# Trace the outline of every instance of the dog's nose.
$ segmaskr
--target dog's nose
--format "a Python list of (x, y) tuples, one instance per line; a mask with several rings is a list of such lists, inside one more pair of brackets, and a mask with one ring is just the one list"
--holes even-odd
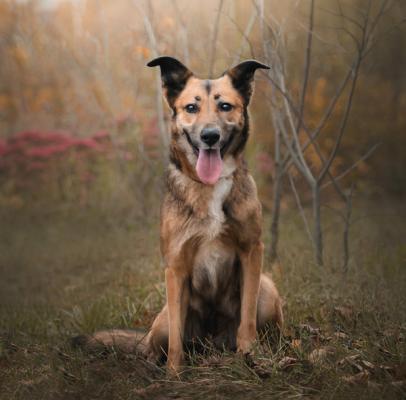
[(203, 142), (209, 146), (212, 146), (219, 141), (220, 137), (220, 134), (218, 129), (214, 128), (206, 128), (202, 130), (201, 135), (201, 139)]

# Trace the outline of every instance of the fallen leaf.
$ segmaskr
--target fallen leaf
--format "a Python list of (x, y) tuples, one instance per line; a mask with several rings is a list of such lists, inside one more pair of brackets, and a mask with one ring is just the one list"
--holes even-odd
[(282, 358), (278, 363), (278, 367), (283, 370), (298, 364), (298, 360), (296, 358), (290, 357), (287, 356), (287, 357)]
[(365, 367), (370, 370), (374, 370), (375, 369), (375, 365), (372, 363), (366, 360), (361, 360), (361, 362), (363, 365)]
[(345, 365), (349, 365), (356, 369), (357, 371), (362, 372), (364, 371), (364, 368), (356, 361), (360, 360), (361, 356), (358, 354), (354, 355), (348, 356), (338, 361), (337, 365), (341, 367), (344, 367)]
[(336, 332), (332, 335), (338, 339), (347, 339), (348, 337), (348, 335), (343, 332)]
[(377, 368), (390, 374), (393, 375), (395, 374), (395, 368), (393, 366), (383, 365), (385, 364), (381, 364), (377, 366)]
[(301, 331), (304, 331), (310, 334), (311, 335), (315, 336), (319, 336), (320, 334), (320, 329), (318, 328), (312, 327), (311, 325), (307, 324), (301, 324), (298, 326)]
[(346, 376), (342, 377), (342, 380), (347, 383), (352, 384), (362, 384), (367, 383), (370, 375), (368, 371), (363, 371), (351, 376)]
[(261, 361), (255, 364), (253, 368), (256, 374), (261, 378), (267, 378), (271, 376), (272, 374), (272, 363), (269, 361), (271, 360), (263, 360), (261, 363)]
[(69, 372), (65, 369), (63, 367), (59, 367), (58, 369), (63, 375), (66, 380), (71, 381), (76, 381), (79, 379), (76, 376)]
[(291, 344), (293, 348), (300, 348), (301, 346), (301, 340), (299, 339), (293, 339)]
[(378, 344), (379, 351), (389, 358), (391, 358), (395, 357), (395, 355), (386, 349), (379, 345)]
[(359, 340), (354, 340), (352, 343), (353, 348), (359, 349), (363, 349), (366, 345), (366, 341), (361, 339), (357, 339)]
[(327, 358), (331, 356), (335, 353), (335, 349), (333, 347), (327, 346), (326, 347), (322, 347), (314, 350), (310, 353), (308, 358), (311, 364), (319, 364), (326, 360)]

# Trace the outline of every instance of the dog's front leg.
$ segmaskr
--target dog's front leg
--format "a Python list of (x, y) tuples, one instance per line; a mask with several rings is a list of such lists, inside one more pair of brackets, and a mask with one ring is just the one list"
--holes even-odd
[(168, 353), (167, 366), (170, 373), (177, 373), (181, 365), (183, 358), (183, 342), (184, 328), (186, 316), (189, 293), (186, 280), (187, 274), (181, 269), (168, 267), (165, 272), (167, 296), (168, 315), (169, 327)]
[(256, 330), (257, 308), (260, 280), (264, 247), (263, 243), (259, 241), (249, 249), (249, 251), (240, 254), (242, 269), (241, 300), (241, 319), (237, 334), (237, 350), (245, 354), (249, 353), (256, 338)]

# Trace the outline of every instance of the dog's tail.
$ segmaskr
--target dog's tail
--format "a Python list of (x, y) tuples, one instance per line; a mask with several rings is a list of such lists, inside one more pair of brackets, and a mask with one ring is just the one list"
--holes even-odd
[(102, 352), (111, 349), (121, 351), (124, 353), (137, 353), (144, 354), (147, 347), (147, 332), (143, 330), (138, 330), (112, 329), (110, 330), (99, 331), (91, 335), (80, 335), (75, 337), (70, 340), (72, 346), (76, 348), (81, 348), (87, 351), (94, 352)]

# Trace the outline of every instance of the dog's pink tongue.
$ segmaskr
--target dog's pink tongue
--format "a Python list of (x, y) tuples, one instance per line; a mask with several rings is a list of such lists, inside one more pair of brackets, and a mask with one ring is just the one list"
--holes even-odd
[(208, 149), (206, 150), (200, 149), (196, 166), (196, 171), (199, 178), (204, 184), (213, 185), (217, 182), (221, 174), (222, 170), (222, 165), (223, 163), (221, 158), (219, 149)]

